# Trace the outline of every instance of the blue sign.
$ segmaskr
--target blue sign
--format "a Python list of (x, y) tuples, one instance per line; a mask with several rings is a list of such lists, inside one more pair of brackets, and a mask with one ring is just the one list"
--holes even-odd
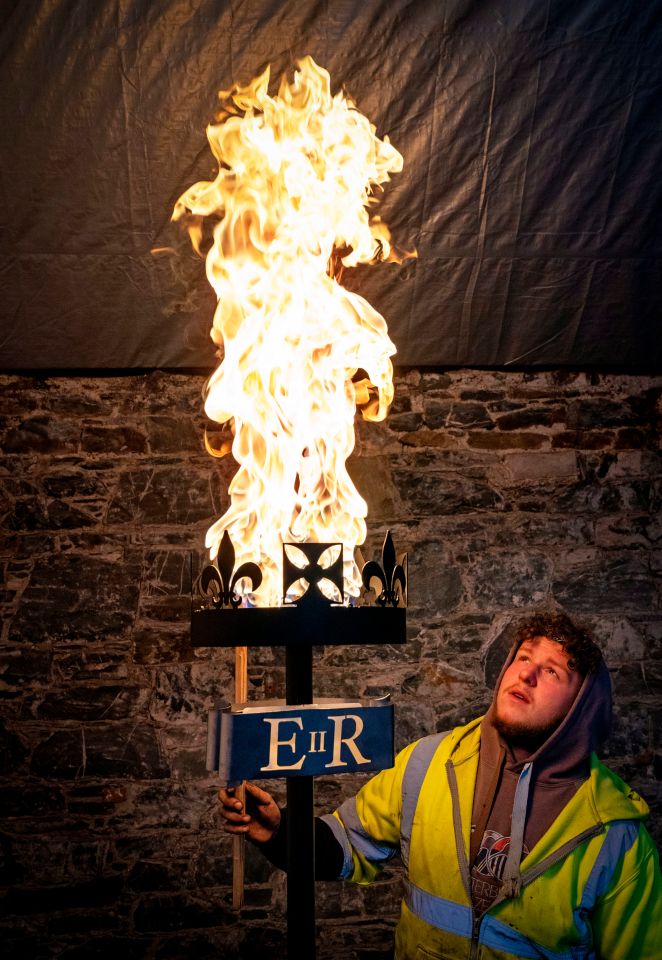
[(385, 702), (372, 706), (354, 702), (346, 703), (336, 701), (300, 706), (248, 706), (228, 711), (210, 712), (207, 768), (219, 772), (221, 779), (229, 783), (236, 783), (249, 779), (265, 779), (376, 771), (392, 766), (394, 761), (393, 706)]

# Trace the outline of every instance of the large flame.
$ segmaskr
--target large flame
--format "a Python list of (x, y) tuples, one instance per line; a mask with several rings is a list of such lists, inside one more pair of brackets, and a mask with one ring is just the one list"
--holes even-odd
[[(214, 182), (197, 182), (179, 198), (172, 218), (187, 218), (194, 245), (201, 248), (204, 217), (213, 218), (213, 238), (206, 256), (207, 276), (218, 297), (211, 335), (224, 357), (207, 384), (205, 414), (232, 431), (231, 451), (240, 466), (230, 485), (231, 507), (207, 532), (206, 543), (214, 560), (225, 529), (235, 545), (237, 563), (252, 559), (261, 565), (265, 579), (253, 601), (263, 606), (282, 603), (282, 541), (343, 542), (346, 592), (357, 596), (360, 583), (353, 550), (365, 540), (367, 507), (347, 472), (346, 461), (354, 447), (354, 419), (357, 405), (366, 419), (383, 420), (393, 397), (391, 356), (396, 352), (382, 317), (361, 297), (344, 289), (337, 280), (342, 268), (379, 259), (394, 259), (386, 224), (368, 214), (374, 189), (402, 167), (402, 157), (342, 92), (331, 96), (329, 73), (308, 57), (300, 61), (292, 82), (282, 79), (277, 95), (268, 94), (269, 68), (245, 87), (220, 92), (224, 111), (206, 133), (220, 168)], [(230, 449), (229, 437), (218, 453)]]

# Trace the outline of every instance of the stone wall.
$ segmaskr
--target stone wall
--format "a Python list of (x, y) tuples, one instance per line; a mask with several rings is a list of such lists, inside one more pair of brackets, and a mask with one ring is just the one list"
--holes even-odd
[[(231, 908), (230, 843), (219, 830), (215, 783), (204, 771), (206, 710), (232, 698), (232, 652), (190, 649), (188, 624), (190, 553), (201, 554), (205, 529), (225, 508), (233, 462), (211, 460), (202, 447), (201, 376), (160, 374), (98, 378), (0, 377), (2, 463), (2, 646), (1, 832), (2, 935), (6, 958), (241, 958), (283, 956), (284, 879), (249, 850), (246, 906), (238, 916)], [(539, 372), (412, 372), (397, 375), (395, 405), (386, 424), (361, 424), (351, 470), (370, 507), (367, 557), (376, 556), (386, 527), (410, 557), (409, 641), (404, 648), (328, 648), (315, 653), (316, 691), (322, 695), (391, 694), (397, 708), (397, 744), (468, 719), (485, 709), (513, 622), (532, 607), (557, 604), (594, 626), (611, 667), (617, 703), (615, 731), (606, 752), (610, 762), (651, 803), (653, 833), (662, 839), (662, 613), (658, 588), (661, 554), (658, 405), (662, 378)], [(396, 868), (368, 890), (327, 883), (319, 884), (320, 959), (386, 958), (397, 908), (400, 880)], [(283, 651), (264, 649), (250, 654), (250, 697), (283, 695)], [(331, 808), (358, 786), (358, 778), (318, 780), (319, 809)]]

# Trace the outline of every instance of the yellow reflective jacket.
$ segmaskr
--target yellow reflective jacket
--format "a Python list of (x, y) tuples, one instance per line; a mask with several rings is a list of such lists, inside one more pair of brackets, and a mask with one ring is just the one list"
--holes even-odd
[(324, 818), (344, 849), (343, 879), (369, 884), (398, 849), (405, 867), (405, 890), (396, 937), (396, 960), (510, 960), (514, 958), (554, 960), (662, 960), (662, 882), (657, 851), (642, 821), (649, 814), (647, 804), (592, 754), (590, 775), (521, 864), (521, 886), (501, 893), (486, 914), (475, 918), (471, 902), (468, 857), (473, 796), (479, 758), (480, 718), (446, 735), (429, 736), (403, 749), (392, 768), (377, 775), (331, 816)]

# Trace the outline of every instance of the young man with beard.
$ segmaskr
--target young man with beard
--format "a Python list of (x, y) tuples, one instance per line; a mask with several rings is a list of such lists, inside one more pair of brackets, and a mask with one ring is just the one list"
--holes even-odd
[[(608, 672), (599, 650), (587, 634), (563, 615), (538, 615), (523, 623), (500, 675), (492, 703), (486, 715), (448, 733), (423, 738), (400, 752), (393, 767), (378, 774), (333, 814), (316, 820), (317, 878), (370, 883), (398, 850), (405, 869), (404, 894), (394, 956), (400, 960), (427, 960), (541, 958), (552, 960), (658, 960), (662, 957), (662, 882), (657, 851), (644, 825), (648, 805), (597, 758), (595, 750), (608, 734), (611, 720), (611, 690)], [(249, 784), (247, 813), (230, 789), (219, 792), (227, 832), (248, 835), (278, 867), (285, 864), (283, 815), (269, 794)]]

